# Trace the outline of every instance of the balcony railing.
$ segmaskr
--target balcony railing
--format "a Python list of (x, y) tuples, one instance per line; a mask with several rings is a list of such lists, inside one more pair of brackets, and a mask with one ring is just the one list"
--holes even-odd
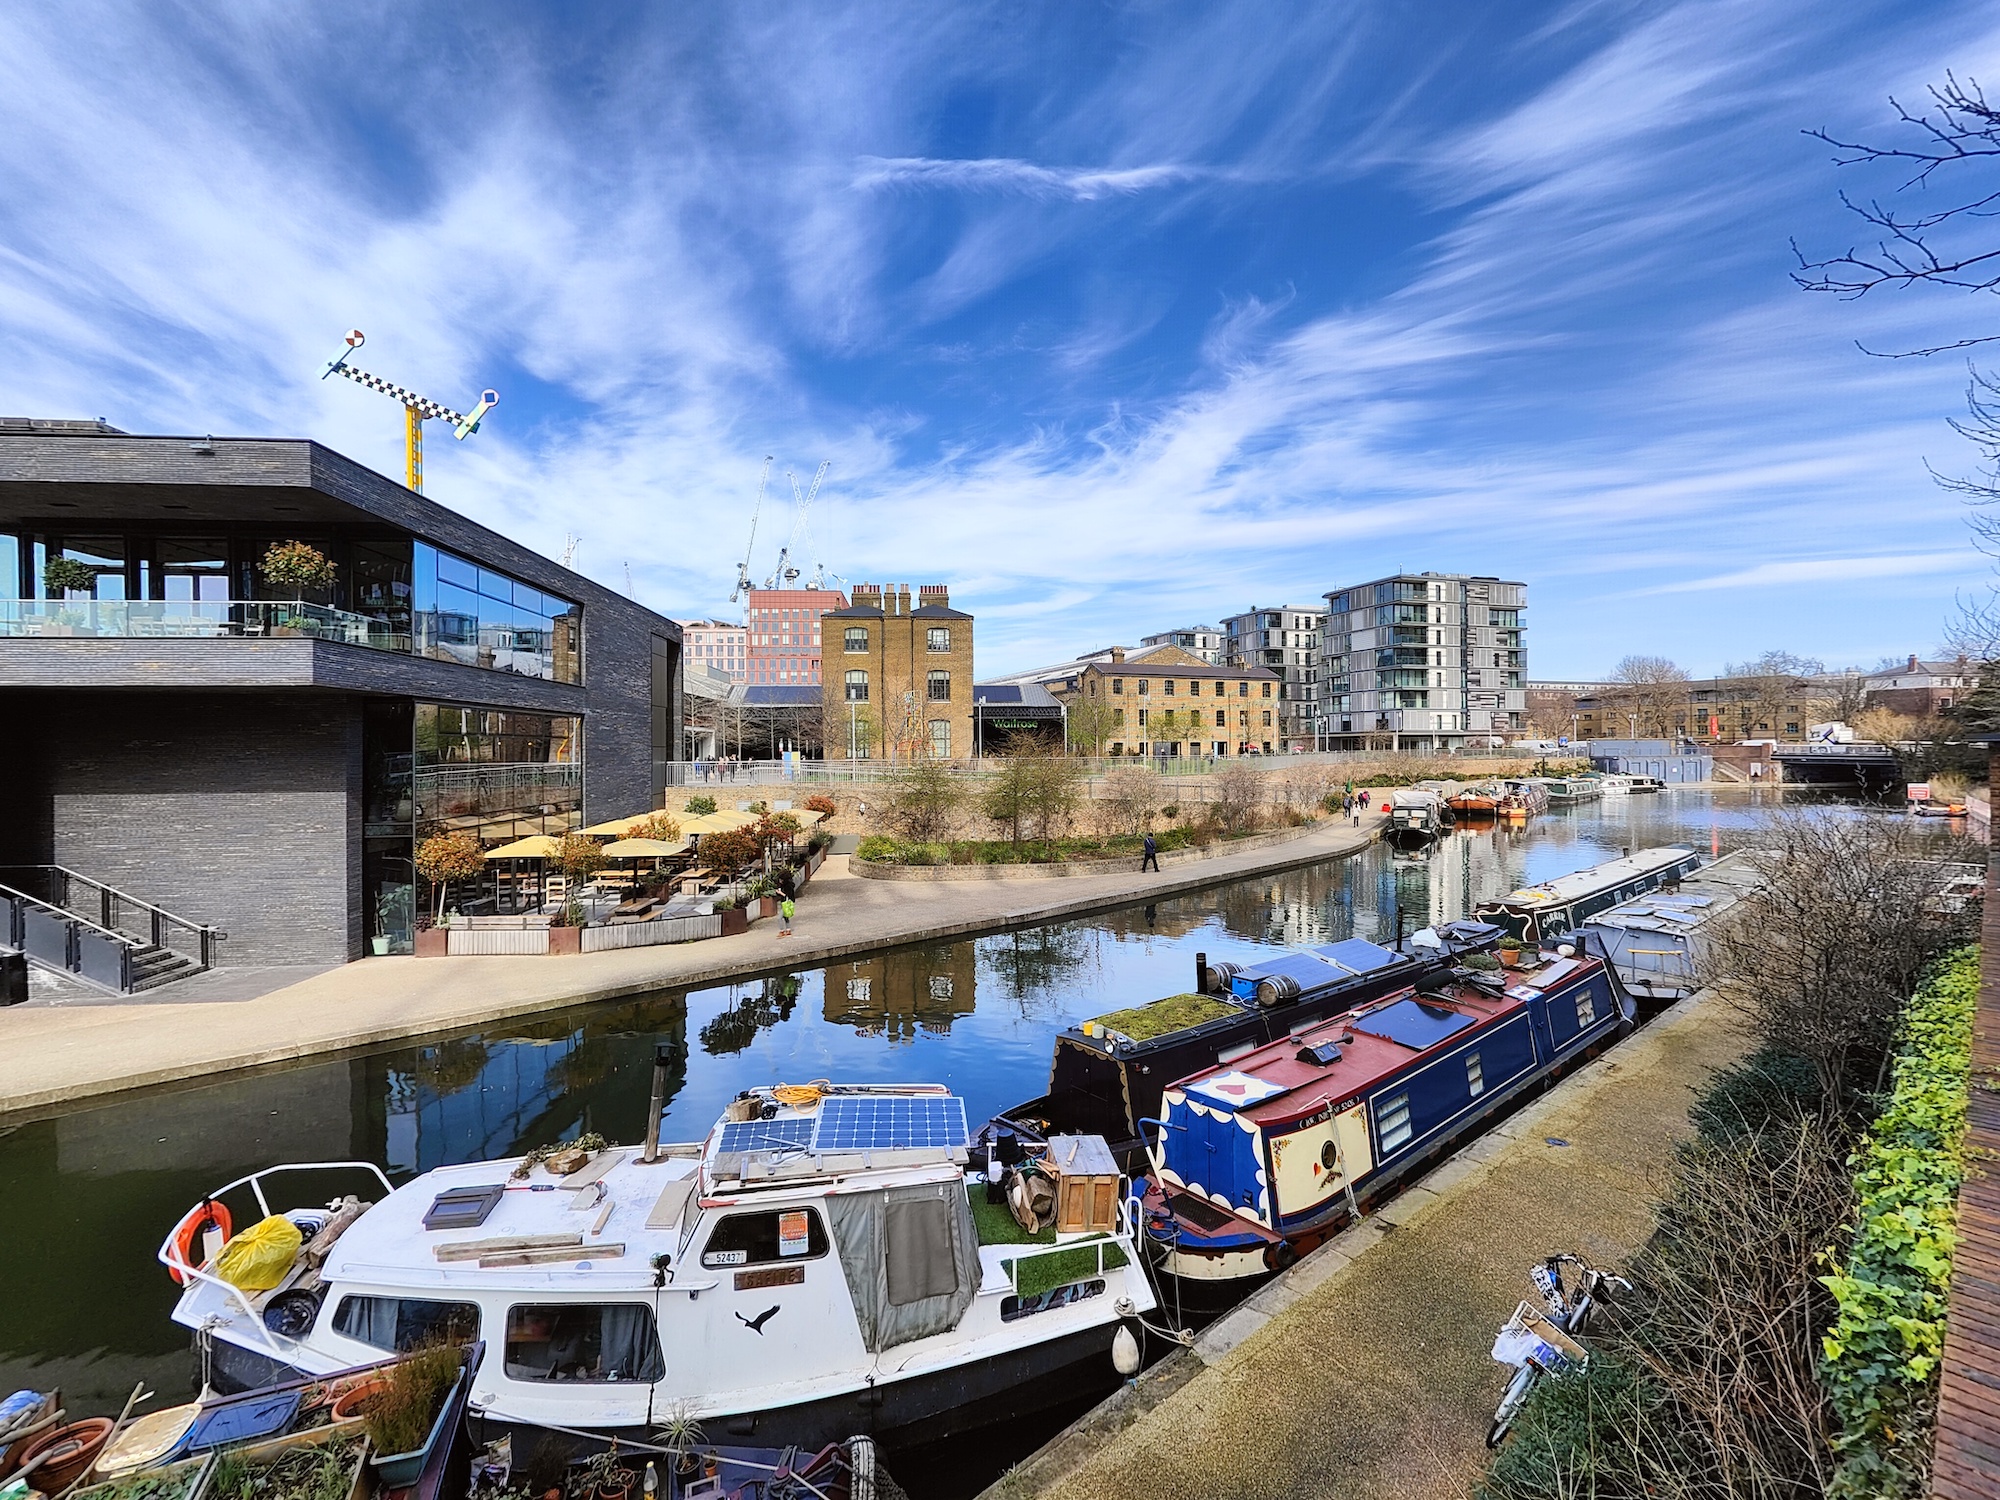
[(23, 600), (0, 602), (0, 637), (185, 639), (192, 638), (276, 638), (306, 636), (407, 654), (412, 650), (411, 636), (373, 618), (317, 604), (294, 601), (199, 601)]

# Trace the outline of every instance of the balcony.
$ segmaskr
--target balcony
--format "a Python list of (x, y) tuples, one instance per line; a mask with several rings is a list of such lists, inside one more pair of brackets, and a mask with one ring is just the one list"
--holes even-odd
[(0, 638), (135, 638), (156, 639), (263, 638), (307, 636), (368, 648), (411, 654), (412, 638), (373, 618), (316, 604), (291, 601), (187, 601), (23, 600), (0, 602)]

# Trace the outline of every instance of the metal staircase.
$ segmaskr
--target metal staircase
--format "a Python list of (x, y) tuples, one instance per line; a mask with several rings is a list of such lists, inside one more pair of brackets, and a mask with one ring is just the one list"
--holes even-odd
[(60, 865), (0, 866), (0, 941), (23, 952), (30, 963), (110, 993), (137, 995), (214, 966), (216, 944), (227, 935)]

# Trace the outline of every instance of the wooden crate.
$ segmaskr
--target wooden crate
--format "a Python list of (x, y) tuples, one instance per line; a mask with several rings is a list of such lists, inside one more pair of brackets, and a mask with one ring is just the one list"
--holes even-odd
[(1118, 1228), (1118, 1212), (1122, 1175), (1104, 1137), (1094, 1135), (1052, 1136), (1044, 1159), (1056, 1181), (1056, 1229), (1059, 1234), (1112, 1233)]

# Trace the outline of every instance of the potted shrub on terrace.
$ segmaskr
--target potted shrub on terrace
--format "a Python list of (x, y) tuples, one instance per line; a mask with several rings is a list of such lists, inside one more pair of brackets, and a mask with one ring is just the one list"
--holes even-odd
[(749, 912), (741, 903), (741, 897), (721, 897), (714, 902), (713, 910), (721, 919), (720, 935), (727, 936), (746, 932), (749, 924)]
[[(77, 559), (57, 555), (45, 561), (42, 577), (45, 592), (53, 599), (71, 600), (80, 596), (86, 600), (93, 595), (96, 584), (97, 569)], [(69, 635), (85, 622), (86, 614), (83, 610), (60, 609), (50, 623), (50, 634)]]
[(289, 592), (293, 595), (295, 615), (273, 628), (297, 630), (308, 625), (304, 611), (304, 593), (330, 589), (335, 579), (335, 564), (310, 544), (295, 540), (270, 545), (261, 560), (260, 572), (267, 588), (279, 594)]
[(448, 935), (442, 926), (444, 909), (450, 885), (453, 881), (477, 878), (485, 869), (482, 845), (470, 832), (435, 834), (421, 841), (417, 847), (414, 860), (417, 871), (436, 888), (437, 900), (433, 921), (436, 925), (417, 936), (418, 956), (441, 956), (448, 951)]
[(581, 952), (581, 931), (586, 919), (584, 907), (577, 893), (583, 883), (607, 863), (601, 845), (595, 838), (573, 832), (562, 837), (556, 861), (568, 879), (571, 894), (556, 923), (550, 927), (548, 952), (552, 954), (574, 954)]

